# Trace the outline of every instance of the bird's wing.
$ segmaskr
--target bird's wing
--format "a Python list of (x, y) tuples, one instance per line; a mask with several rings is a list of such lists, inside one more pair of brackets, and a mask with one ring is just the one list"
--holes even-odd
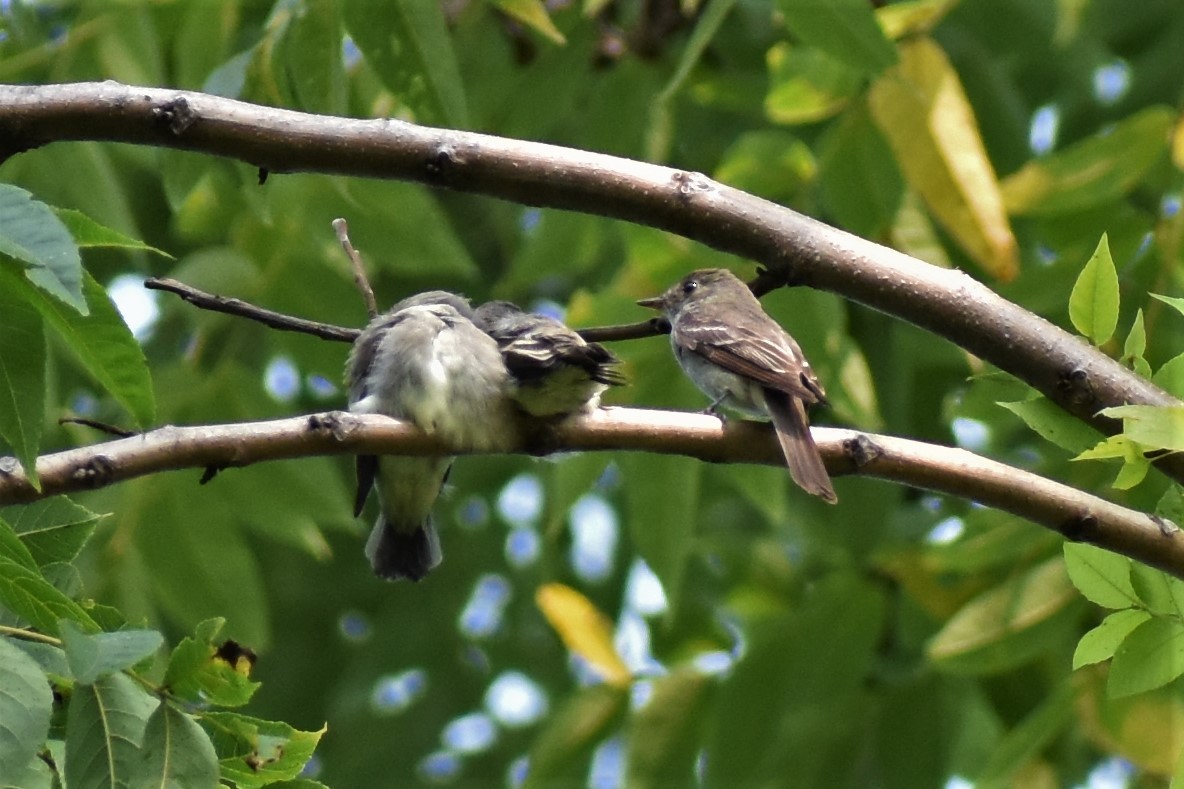
[(389, 313), (370, 323), (354, 343), (346, 363), (345, 377), (348, 388), (348, 397), (350, 404), (356, 403), (367, 395), (366, 384), (379, 347), (387, 332), (405, 317), (398, 313)]
[(615, 367), (620, 361), (615, 355), (598, 343), (587, 343), (570, 329), (547, 326), (539, 329), (528, 327), (492, 335), (499, 343), (506, 366), (514, 377), (522, 381), (543, 377), (562, 367), (576, 367), (586, 371), (592, 380), (609, 385), (625, 384), (625, 378)]
[(678, 343), (726, 370), (756, 381), (772, 389), (789, 394), (807, 403), (825, 403), (825, 393), (800, 349), (778, 324), (766, 318), (767, 324), (762, 321), (764, 331), (758, 332), (738, 325), (703, 321), (678, 321), (673, 332)]

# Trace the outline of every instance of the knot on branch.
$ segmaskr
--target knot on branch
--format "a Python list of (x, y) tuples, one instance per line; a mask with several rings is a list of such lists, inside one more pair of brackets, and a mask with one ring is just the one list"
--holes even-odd
[(1161, 534), (1165, 537), (1171, 538), (1180, 532), (1180, 528), (1173, 522), (1156, 514), (1148, 515), (1154, 524), (1158, 527)]
[(712, 182), (705, 176), (697, 172), (679, 171), (674, 174), (672, 178), (679, 201), (685, 204), (690, 203), (698, 195), (712, 190)]
[(884, 453), (882, 448), (868, 436), (864, 434), (860, 434), (852, 438), (845, 440), (842, 445), (844, 454), (852, 461), (858, 470), (880, 458)]
[(152, 114), (158, 126), (165, 128), (175, 136), (181, 136), (197, 121), (198, 116), (185, 97), (181, 96), (164, 103), (158, 107), (153, 108)]
[(1097, 404), (1097, 397), (1088, 373), (1084, 368), (1078, 367), (1060, 375), (1056, 386), (1063, 394), (1069, 403), (1075, 406), (1086, 407), (1092, 407)]
[(1067, 539), (1073, 542), (1081, 542), (1094, 543), (1097, 539), (1099, 523), (1097, 517), (1089, 512), (1069, 518), (1057, 526), (1057, 530)]
[(71, 475), (73, 479), (83, 487), (90, 488), (98, 488), (103, 487), (111, 483), (117, 469), (116, 464), (107, 456), (99, 454), (91, 458), (76, 468)]
[(439, 182), (450, 180), (456, 165), (462, 163), (455, 148), (451, 145), (444, 143), (438, 144), (425, 166), (425, 170), (430, 179)]
[(330, 435), (335, 440), (340, 442), (345, 440), (348, 429), (341, 418), (342, 412), (336, 411), (332, 412), (308, 415), (307, 426), (310, 432)]

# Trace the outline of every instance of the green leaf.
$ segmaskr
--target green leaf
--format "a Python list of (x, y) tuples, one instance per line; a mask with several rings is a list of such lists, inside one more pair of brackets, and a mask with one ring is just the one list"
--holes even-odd
[(159, 632), (148, 630), (128, 630), (87, 634), (68, 621), (62, 621), (60, 628), (63, 645), (72, 676), (80, 683), (92, 684), (100, 679), (133, 666), (156, 651), (163, 644), (163, 637)]
[(1151, 378), (1152, 372), (1150, 366), (1145, 357), (1147, 341), (1143, 312), (1141, 308), (1137, 312), (1131, 328), (1125, 341), (1123, 350), (1122, 361), (1126, 363), (1138, 374), (1146, 378)]
[(395, 97), (415, 110), (420, 122), (456, 129), (466, 128), (468, 124), (464, 87), (442, 7), (436, 3), (425, 3), (418, 0), (347, 0), (343, 7), (343, 17), (346, 29), (368, 62)]
[(789, 28), (798, 38), (869, 74), (874, 75), (895, 64), (900, 59), (895, 46), (886, 36), (876, 19), (872, 5), (861, 0), (829, 0), (823, 3), (816, 0), (779, 0), (778, 6), (785, 16)]
[(808, 146), (800, 139), (783, 131), (771, 129), (745, 133), (736, 139), (724, 154), (714, 177), (719, 181), (776, 202), (791, 204), (796, 197), (816, 176), (817, 164)]
[(1046, 397), (1040, 396), (1029, 400), (1010, 402), (1001, 402), (997, 404), (1017, 415), (1026, 425), (1048, 441), (1074, 454), (1085, 452), (1096, 444), (1100, 435), (1097, 431), (1070, 415)]
[(70, 700), (66, 727), (65, 780), (70, 789), (100, 789), (129, 786), (129, 779), (140, 757), (139, 750), (146, 724), (158, 702), (133, 680), (122, 673), (115, 673), (91, 685), (77, 684)]
[(1150, 293), (1149, 295), (1158, 300), (1172, 307), (1183, 315), (1184, 315), (1184, 298), (1176, 297), (1172, 297), (1154, 293)]
[(1131, 580), (1131, 559), (1088, 544), (1066, 542), (1063, 548), (1065, 564), (1070, 579), (1077, 588), (1088, 600), (1106, 608), (1123, 609), (1140, 604)]
[[(155, 404), (150, 375), (142, 350), (102, 286), (89, 275), (84, 273), (83, 289), (92, 311), (86, 318), (29, 288), (26, 295), (47, 321), (57, 332), (89, 374), (124, 407), (141, 427), (151, 424), (155, 417)], [(13, 277), (4, 266), (0, 266), (0, 291), (7, 287), (24, 287), (19, 278)]]
[(325, 730), (313, 732), (300, 731), (283, 722), (267, 721), (230, 712), (207, 712), (198, 719), (202, 727), (209, 735), (219, 759), (222, 780), (235, 782), (240, 789), (251, 789), (281, 780), (290, 780), (298, 776), (311, 756)]
[(82, 281), (83, 270), (78, 250), (69, 231), (49, 206), (33, 198), (29, 192), (8, 184), (0, 184), (0, 252), (26, 264), (26, 277), (40, 288), (64, 302), (83, 315), (87, 314), (87, 303), (83, 296)]
[(1065, 566), (1060, 557), (1054, 557), (974, 597), (949, 619), (927, 646), (927, 655), (942, 668), (952, 671), (974, 673), (992, 673), (1024, 663), (1062, 638), (1076, 623), (1080, 611), (1071, 606), (1077, 595), (1065, 572)]
[(1025, 764), (1040, 754), (1050, 742), (1062, 732), (1074, 718), (1074, 707), (1077, 691), (1072, 683), (1064, 682), (1057, 687), (1030, 713), (1007, 733), (995, 749), (983, 770), (976, 778), (975, 785), (982, 786), (1006, 785), (1004, 780), (1011, 776)]
[[(886, 612), (884, 590), (852, 570), (831, 572), (811, 583), (808, 594), (790, 608), (781, 593), (742, 587), (730, 596), (726, 614), (742, 617), (744, 652), (713, 693), (711, 722), (705, 742), (706, 770), (702, 785), (710, 787), (784, 786), (786, 776), (792, 773), (796, 786), (830, 786), (837, 766), (832, 757), (846, 753), (866, 736), (867, 730), (858, 722), (868, 677), (875, 674)], [(838, 780), (840, 784), (859, 785), (858, 781)]]
[(1184, 623), (1184, 582), (1158, 570), (1137, 562), (1131, 562), (1131, 582), (1136, 594), (1149, 611), (1158, 615), (1172, 617), (1177, 621)]
[[(687, 458), (633, 454), (619, 458), (624, 479), (649, 479), (646, 485), (630, 485), (626, 487), (626, 503), (632, 538), (640, 555), (661, 581), (671, 611), (676, 610), (688, 559), (693, 548), (696, 525), (696, 514), (699, 510), (699, 487), (702, 476), (702, 465)], [(678, 495), (672, 497), (669, 491), (679, 491)]]
[(161, 703), (148, 720), (144, 733), (138, 760), (134, 764), (128, 785), (134, 787), (218, 787), (219, 767), (217, 755), (206, 731), (189, 716), (167, 703)]
[(1146, 448), (1160, 448), (1175, 451), (1184, 451), (1184, 406), (1123, 405), (1102, 409), (1101, 413), (1106, 416), (1123, 420), (1123, 435)]
[(669, 79), (659, 92), (649, 101), (649, 131), (645, 149), (647, 160), (656, 161), (668, 159), (674, 139), (675, 126), (673, 122), (671, 108), (672, 102), (709, 46), (733, 8), (737, 0), (718, 0), (707, 5), (697, 19), (694, 29), (686, 43), (681, 49), (678, 63)]
[(75, 503), (65, 496), (55, 496), (27, 504), (0, 508), (0, 518), (8, 521), (39, 567), (54, 563), (66, 563), (75, 559), (102, 517)]
[(1184, 673), (1184, 623), (1162, 618), (1151, 618), (1134, 629), (1123, 641), (1115, 653), (1110, 669), (1107, 685), (1108, 694), (1112, 699), (1154, 689), (1172, 681)]
[(60, 647), (35, 641), (13, 638), (7, 643), (23, 652), (37, 663), (46, 674), (63, 679), (71, 678), (64, 651)]
[(902, 2), (876, 7), (875, 13), (878, 21), (888, 37), (893, 40), (927, 33), (941, 21), (949, 11), (957, 5), (957, 0), (903, 0)]
[(1166, 490), (1157, 503), (1155, 509), (1155, 514), (1177, 524), (1184, 523), (1184, 487), (1173, 485)]
[(43, 320), (37, 310), (16, 291), (0, 286), (0, 435), (10, 446), (34, 487), (40, 489), (35, 460), (39, 452), (45, 412), (47, 356)]
[(553, 713), (530, 748), (529, 769), (522, 789), (532, 789), (554, 785), (562, 778), (570, 778), (594, 747), (618, 726), (627, 710), (629, 690), (605, 684), (582, 688), (565, 701), (561, 707)]
[(72, 209), (54, 208), (54, 213), (62, 222), (80, 248), (101, 247), (120, 248), (151, 252), (173, 260), (173, 256), (164, 251), (98, 223), (83, 212)]
[(226, 620), (215, 618), (203, 622), (197, 626), (194, 637), (185, 637), (172, 652), (163, 683), (174, 696), (195, 703), (206, 703), (221, 707), (235, 707), (245, 705), (260, 685), (249, 680), (249, 660), (244, 668), (238, 660), (233, 665), (228, 658), (228, 654), (213, 642)]
[(864, 101), (846, 110), (823, 135), (819, 148), (819, 170), (818, 179), (822, 204), (835, 216), (840, 226), (865, 237), (879, 237), (892, 223), (901, 205), (905, 189), (900, 169), (895, 164), (891, 147), (874, 122)]
[(334, 0), (308, 0), (294, 6), (292, 18), (284, 31), (281, 47), (283, 64), (281, 68), (288, 78), (300, 109), (327, 115), (347, 115), (348, 91), (342, 56), (342, 26), (340, 4)]
[(670, 673), (654, 680), (650, 697), (632, 716), (627, 740), (628, 746), (625, 786), (643, 788), (648, 787), (690, 786), (695, 784), (694, 775), (696, 760), (701, 747), (701, 731), (708, 701), (714, 684), (714, 679), (689, 666), (683, 666)]
[(1070, 295), (1069, 306), (1070, 318), (1075, 328), (1097, 346), (1101, 346), (1112, 337), (1117, 326), (1119, 307), (1119, 292), (1117, 272), (1110, 251), (1107, 236), (1103, 234), (1095, 251), (1078, 277)]
[(15, 772), (6, 773), (1, 785), (6, 789), (61, 789), (62, 783), (59, 775), (42, 758), (34, 758), (28, 762), (20, 769)]
[(1176, 110), (1166, 107), (1150, 107), (1127, 117), (1110, 129), (1044, 158), (1032, 160), (1000, 183), (1008, 213), (1040, 215), (1068, 213), (1106, 204), (1121, 198), (1133, 189), (1150, 169), (1164, 158), (1168, 148), (1168, 134), (1176, 118)]
[(764, 102), (765, 113), (772, 122), (789, 125), (812, 123), (831, 117), (836, 114), (856, 96), (863, 87), (864, 74), (844, 61), (818, 49), (779, 43), (770, 48), (766, 57), (769, 72), (770, 86)]
[(47, 677), (36, 661), (12, 644), (8, 638), (0, 638), (0, 778), (17, 775), (32, 760), (47, 738), (53, 706), (53, 694)]
[[(257, 648), (264, 648), (269, 638), (268, 595), (263, 585), (258, 560), (242, 529), (236, 525), (234, 503), (219, 498), (218, 478), (200, 489), (190, 478), (156, 478), (151, 481), (151, 489), (133, 505), (125, 506), (121, 514), (121, 526), (134, 532), (134, 543), (147, 569), (149, 581), (161, 609), (183, 627), (217, 616), (225, 616), (231, 636)], [(176, 529), (174, 524), (183, 522), (199, 509), (204, 519), (200, 529)]]
[(1184, 352), (1165, 362), (1155, 373), (1151, 378), (1154, 383), (1179, 398), (1184, 397)]
[[(374, 266), (399, 277), (422, 276), (425, 271), (431, 271), (433, 277), (453, 277), (476, 281), (480, 276), (480, 270), (469, 253), (436, 195), (419, 185), (357, 179), (350, 181), (335, 181), (345, 202), (341, 209), (348, 212), (350, 230), (355, 239), (392, 236), (400, 239), (397, 248), (387, 250), (374, 250), (370, 258)], [(293, 189), (289, 196), (296, 199), (306, 199), (303, 192)]]
[(0, 605), (22, 618), (46, 634), (57, 635), (59, 619), (67, 619), (90, 631), (98, 631), (98, 626), (82, 607), (57, 589), (43, 576), (32, 556), (7, 523), (0, 521)]
[(547, 7), (542, 0), (491, 0), (492, 4), (505, 13), (544, 36), (556, 44), (562, 45), (566, 43), (566, 39), (556, 26), (549, 15)]
[(1083, 635), (1075, 649), (1072, 666), (1074, 670), (1112, 658), (1119, 646), (1129, 633), (1152, 616), (1142, 609), (1123, 609), (1110, 614), (1097, 626)]

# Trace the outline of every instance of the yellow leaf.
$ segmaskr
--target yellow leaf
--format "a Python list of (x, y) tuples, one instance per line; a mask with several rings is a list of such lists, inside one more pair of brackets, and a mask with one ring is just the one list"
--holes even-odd
[(493, 4), (503, 12), (536, 31), (557, 44), (562, 45), (566, 43), (566, 39), (553, 22), (542, 0), (493, 0)]
[(1175, 167), (1180, 170), (1184, 170), (1184, 117), (1181, 117), (1177, 122), (1173, 130), (1171, 150), (1172, 161)]
[(972, 110), (957, 75), (939, 46), (928, 38), (919, 38), (900, 45), (901, 62), (874, 82), (869, 95), (873, 117), (889, 143), (908, 184), (919, 193), (934, 216), (971, 258), (997, 279), (1010, 280), (1018, 273), (1017, 244), (1004, 209), (996, 175), (988, 158)]
[(607, 684), (619, 687), (627, 686), (632, 678), (629, 671), (613, 646), (611, 623), (586, 597), (576, 590), (560, 583), (551, 583), (540, 586), (536, 593), (536, 603), (550, 624), (570, 651), (580, 656), (604, 675)]
[(876, 8), (875, 15), (886, 36), (893, 40), (899, 40), (908, 36), (927, 33), (933, 29), (956, 4), (955, 0), (904, 0), (906, 1)]

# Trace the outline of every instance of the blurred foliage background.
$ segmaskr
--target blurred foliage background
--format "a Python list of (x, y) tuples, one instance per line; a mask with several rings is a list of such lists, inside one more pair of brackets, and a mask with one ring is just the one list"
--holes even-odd
[[(1106, 695), (1106, 665), (1071, 667), (1078, 638), (1103, 618), (1069, 583), (1058, 537), (999, 512), (871, 480), (839, 479), (840, 505), (829, 509), (791, 487), (783, 470), (610, 453), (550, 458), (463, 458), (437, 508), (446, 562), (422, 584), (386, 585), (369, 575), (361, 544), (375, 512), (351, 520), (352, 464), (318, 457), (226, 471), (199, 487), (197, 471), (158, 475), (76, 497), (106, 517), (80, 562), (86, 593), (179, 639), (207, 616), (227, 617), (227, 634), (259, 652), (252, 713), (327, 732), (306, 773), (332, 786), (517, 785), (525, 778), (546, 786), (982, 786), (1161, 785), (1178, 769), (1184, 709), (1177, 683), (1117, 700)], [(1142, 310), (1150, 369), (1179, 396), (1184, 366), (1163, 367), (1181, 348), (1184, 319), (1147, 293), (1180, 294), (1184, 5), (1175, 0), (967, 0), (900, 2), (769, 0), (586, 0), (582, 2), (358, 0), (43, 2), (0, 2), (0, 81), (33, 83), (103, 80), (201, 90), (269, 105), (354, 117), (386, 117), (547, 142), (693, 169), (936, 264), (962, 268), (1031, 310), (1068, 328), (1069, 290), (1102, 234), (1107, 232), (1122, 291), (1121, 336)], [(149, 360), (159, 425), (251, 420), (341, 407), (345, 346), (272, 330), (140, 291), (142, 277), (159, 274), (306, 318), (359, 327), (366, 315), (329, 222), (345, 216), (383, 303), (432, 287), (563, 311), (574, 327), (640, 320), (634, 303), (696, 267), (725, 266), (751, 276), (753, 265), (649, 228), (407, 184), (314, 175), (273, 175), (261, 186), (251, 166), (194, 154), (119, 145), (63, 142), (16, 156), (0, 166), (0, 178), (171, 254), (86, 249), (84, 264), (124, 311)], [(799, 289), (768, 295), (765, 306), (799, 339), (833, 398), (813, 419), (961, 446), (1151, 511), (1170, 488), (1157, 474), (1129, 490), (1111, 488), (1118, 465), (1075, 462), (997, 402), (1028, 400), (1030, 390), (933, 336), (830, 294)], [(45, 450), (98, 441), (93, 430), (55, 425), (66, 412), (127, 425), (128, 417), (56, 340), (50, 340)], [(680, 374), (662, 337), (617, 344), (634, 384), (608, 395), (612, 404), (697, 410), (707, 403)], [(566, 648), (535, 600), (555, 582), (574, 588), (606, 616), (600, 670)], [(580, 601), (561, 596), (551, 620), (574, 617)]]

